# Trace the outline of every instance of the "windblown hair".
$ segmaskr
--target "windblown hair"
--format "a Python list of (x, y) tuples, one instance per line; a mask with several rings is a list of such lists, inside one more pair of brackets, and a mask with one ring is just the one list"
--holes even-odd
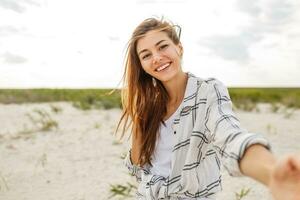
[(145, 20), (139, 25), (135, 29), (129, 42), (127, 48), (125, 60), (125, 70), (123, 76), (123, 83), (124, 85), (121, 91), (121, 95), (123, 112), (117, 127), (117, 131), (122, 123), (122, 138), (130, 126), (134, 138), (137, 134), (141, 134), (141, 147), (139, 154), (138, 165), (142, 166), (145, 164), (151, 164), (151, 156), (154, 152), (156, 141), (158, 137), (159, 126), (167, 112), (167, 104), (169, 97), (165, 88), (161, 82), (145, 72), (143, 69), (136, 49), (138, 40), (146, 35), (147, 32), (155, 30), (156, 31), (164, 31), (176, 46), (180, 41), (180, 30), (178, 35), (175, 28), (178, 27), (166, 21), (153, 18), (150, 18)]

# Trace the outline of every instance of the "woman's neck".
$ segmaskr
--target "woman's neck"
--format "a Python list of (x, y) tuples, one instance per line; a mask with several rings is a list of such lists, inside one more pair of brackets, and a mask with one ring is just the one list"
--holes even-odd
[(182, 100), (184, 97), (185, 90), (187, 83), (188, 76), (186, 73), (182, 72), (181, 71), (178, 75), (171, 80), (167, 82), (163, 83), (167, 91), (170, 98), (168, 102), (169, 105), (175, 105), (182, 101)]

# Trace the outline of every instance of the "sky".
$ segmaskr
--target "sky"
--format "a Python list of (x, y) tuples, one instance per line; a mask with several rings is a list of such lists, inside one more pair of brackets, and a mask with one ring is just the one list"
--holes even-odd
[(126, 45), (134, 28), (143, 20), (150, 17), (163, 17), (182, 27), (181, 40), (184, 50), (182, 69), (203, 78), (217, 78), (229, 87), (300, 87), (300, 2), (296, 0), (228, 0), (224, 1), (212, 0), (208, 1), (190, 0), (113, 0), (106, 1), (93, 0), (0, 0), (0, 88), (117, 88), (122, 86), (121, 81), (123, 73)]

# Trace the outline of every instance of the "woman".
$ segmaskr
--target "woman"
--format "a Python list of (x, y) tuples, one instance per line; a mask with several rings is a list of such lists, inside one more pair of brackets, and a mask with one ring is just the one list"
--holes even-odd
[(295, 156), (291, 156), (284, 161), (278, 162), (271, 153), (269, 142), (259, 134), (251, 133), (241, 127), (239, 122), (232, 110), (232, 104), (226, 87), (219, 81), (215, 79), (201, 79), (190, 73), (183, 72), (181, 66), (183, 48), (175, 29), (179, 27), (162, 20), (151, 18), (145, 20), (136, 28), (128, 45), (124, 77), (125, 84), (122, 94), (123, 114), (117, 128), (123, 123), (123, 135), (127, 128), (131, 125), (132, 137), (132, 146), (125, 159), (125, 163), (132, 175), (135, 175), (139, 184), (137, 192), (137, 199), (195, 199), (202, 200), (215, 199), (217, 192), (221, 190), (220, 162), (224, 165), (227, 171), (233, 176), (247, 175), (271, 188), (274, 197), (279, 200), (296, 200), (300, 190), (300, 159)]

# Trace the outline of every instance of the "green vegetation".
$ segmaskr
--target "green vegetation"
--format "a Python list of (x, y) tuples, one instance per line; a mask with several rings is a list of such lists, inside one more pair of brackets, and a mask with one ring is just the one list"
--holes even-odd
[(54, 120), (52, 118), (48, 112), (44, 110), (37, 109), (33, 110), (34, 114), (29, 114), (28, 112), (26, 116), (31, 120), (32, 124), (36, 127), (35, 130), (36, 132), (41, 131), (48, 131), (59, 128), (58, 127), (58, 123)]
[[(270, 103), (276, 107), (275, 105), (281, 104), (289, 108), (293, 107), (294, 108), (300, 108), (300, 88), (230, 88), (229, 91), (232, 100), (235, 106), (240, 109), (247, 110), (253, 110), (256, 106), (257, 103)], [(278, 108), (273, 108), (276, 109)]]
[(50, 107), (52, 112), (58, 114), (62, 112), (63, 111), (61, 107), (54, 105), (51, 104)]
[(128, 182), (127, 181), (126, 185), (118, 184), (112, 185), (114, 184), (110, 184), (110, 190), (111, 196), (108, 198), (111, 198), (117, 196), (125, 198), (128, 197), (133, 197), (133, 190), (134, 192), (137, 188), (138, 187), (133, 184)]
[(236, 197), (236, 200), (241, 200), (242, 199), (249, 194), (250, 190), (250, 188), (246, 189), (247, 188), (242, 188), (240, 191), (235, 193)]
[(1, 174), (0, 172), (0, 191), (1, 191), (5, 188), (7, 190), (9, 190), (9, 188), (5, 179)]
[(0, 89), (0, 103), (8, 104), (11, 103), (26, 103), (47, 102), (51, 102), (66, 101), (73, 102), (74, 106), (80, 109), (86, 110), (94, 108), (101, 108), (105, 109), (116, 108), (121, 108), (120, 90), (115, 90), (112, 94), (108, 94), (113, 90), (109, 89)]
[[(94, 108), (110, 109), (111, 108), (120, 108), (121, 106), (120, 90), (116, 90), (111, 94), (112, 89), (24, 89), (0, 89), (0, 103), (8, 104), (11, 103), (23, 103), (46, 102), (68, 101), (73, 103), (74, 106), (80, 109), (86, 110)], [(251, 110), (255, 109), (257, 103), (271, 103), (274, 110), (277, 110), (279, 103), (289, 108), (300, 108), (300, 88), (229, 88), (230, 95), (235, 106), (240, 109), (247, 110)]]

